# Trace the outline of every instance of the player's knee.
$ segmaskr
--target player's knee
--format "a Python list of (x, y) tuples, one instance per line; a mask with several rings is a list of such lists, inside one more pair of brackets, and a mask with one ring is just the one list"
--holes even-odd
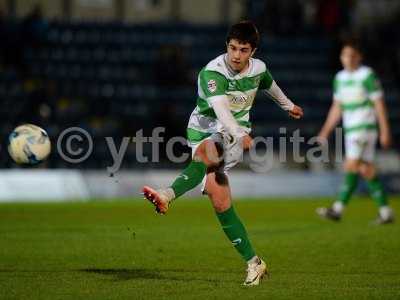
[(376, 175), (376, 170), (374, 166), (372, 164), (368, 163), (364, 163), (363, 165), (362, 163), (359, 169), (360, 170), (360, 174), (364, 179), (368, 180), (373, 179)]
[(221, 146), (220, 145), (209, 140), (206, 140), (199, 146), (195, 154), (195, 157), (199, 158), (200, 160), (204, 162), (207, 167), (212, 169), (212, 168), (216, 169), (217, 168), (221, 165), (222, 157), (222, 153), (223, 151)]
[[(205, 141), (198, 150), (195, 155), (196, 158), (201, 160), (207, 167), (207, 173), (219, 173), (224, 163), (223, 158), (223, 149), (221, 145), (210, 141)], [(224, 175), (220, 176), (218, 174), (217, 182), (221, 184), (226, 182)]]
[(357, 160), (347, 160), (345, 163), (344, 168), (346, 172), (349, 172), (356, 173), (360, 172), (360, 162)]

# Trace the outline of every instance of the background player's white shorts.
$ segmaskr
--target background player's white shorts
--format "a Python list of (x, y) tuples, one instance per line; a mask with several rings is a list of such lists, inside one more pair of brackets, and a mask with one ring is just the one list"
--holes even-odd
[(345, 143), (346, 159), (361, 160), (367, 162), (373, 162), (375, 158), (375, 153), (378, 133), (375, 131), (366, 131), (364, 132), (358, 132), (347, 134), (345, 136)]

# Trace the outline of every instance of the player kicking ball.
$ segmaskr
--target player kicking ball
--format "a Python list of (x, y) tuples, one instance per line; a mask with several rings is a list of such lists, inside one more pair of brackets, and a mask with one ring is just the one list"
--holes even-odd
[(379, 207), (379, 215), (374, 223), (379, 224), (393, 223), (394, 218), (392, 209), (388, 205), (388, 201), (384, 190), (377, 176), (374, 164), (376, 142), (378, 137), (383, 148), (388, 148), (391, 143), (391, 135), (381, 86), (379, 81), (372, 69), (361, 64), (362, 54), (358, 45), (352, 42), (348, 42), (343, 45), (341, 52), (340, 59), (344, 69), (336, 74), (333, 85), (334, 89), (333, 102), (325, 123), (319, 134), (320, 142), (324, 142), (343, 116), (343, 125), (345, 136), (346, 161), (344, 165), (345, 177), (337, 199), (330, 208), (317, 208), (317, 214), (325, 218), (337, 221), (341, 219), (344, 210), (357, 186), (359, 176), (366, 180), (370, 194)]
[(260, 37), (255, 25), (249, 21), (244, 21), (232, 26), (229, 31), (226, 42), (227, 52), (210, 61), (200, 72), (198, 76), (198, 92), (197, 105), (190, 117), (187, 130), (188, 143), (192, 150), (192, 160), (188, 166), (175, 180), (170, 187), (158, 190), (145, 186), (143, 190), (144, 196), (154, 204), (158, 213), (165, 214), (173, 200), (181, 196), (188, 191), (203, 183), (203, 191), (210, 199), (223, 230), (228, 238), (248, 265), (247, 275), (243, 285), (258, 285), (261, 279), (267, 272), (265, 262), (257, 256), (251, 244), (244, 226), (233, 208), (227, 172), (238, 163), (244, 150), (248, 150), (252, 145), (253, 141), (249, 134), (251, 129), (249, 119), (249, 115), (257, 90), (262, 90), (269, 94), (291, 116), (299, 120), (303, 115), (302, 109), (291, 102), (281, 90), (273, 79), (264, 62), (258, 59), (252, 58), (258, 46)]

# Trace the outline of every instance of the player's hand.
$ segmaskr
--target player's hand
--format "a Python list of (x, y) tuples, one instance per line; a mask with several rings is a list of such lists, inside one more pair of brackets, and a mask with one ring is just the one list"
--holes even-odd
[(289, 112), (289, 116), (293, 118), (298, 119), (302, 118), (304, 114), (302, 108), (296, 105), (294, 105), (294, 107)]
[(383, 149), (387, 149), (391, 147), (392, 141), (390, 133), (386, 132), (384, 132), (380, 134), (380, 143)]
[(327, 135), (323, 133), (319, 133), (316, 138), (317, 139), (317, 143), (322, 146), (327, 145), (328, 143), (328, 135)]
[(241, 138), (241, 139), (243, 150), (249, 150), (253, 145), (253, 139), (249, 136), (251, 135), (246, 135)]

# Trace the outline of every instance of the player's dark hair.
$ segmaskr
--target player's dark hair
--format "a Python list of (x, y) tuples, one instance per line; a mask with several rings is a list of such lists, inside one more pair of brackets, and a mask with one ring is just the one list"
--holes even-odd
[(227, 35), (226, 42), (229, 43), (231, 39), (235, 39), (242, 43), (242, 44), (249, 43), (253, 49), (257, 48), (260, 41), (260, 37), (259, 33), (255, 24), (251, 21), (245, 20), (247, 21), (242, 21), (236, 24), (232, 25)]
[(355, 50), (360, 54), (363, 54), (362, 47), (359, 41), (355, 39), (347, 39), (343, 41), (342, 45), (342, 49), (346, 47), (349, 47)]

